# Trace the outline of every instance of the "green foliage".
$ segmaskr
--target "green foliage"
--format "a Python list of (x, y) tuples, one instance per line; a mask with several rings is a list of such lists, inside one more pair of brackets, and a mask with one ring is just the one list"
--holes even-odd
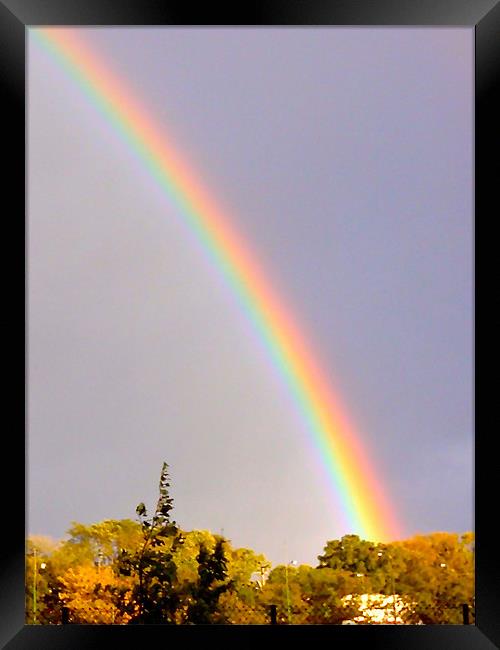
[(225, 553), (225, 541), (218, 537), (213, 552), (209, 551), (206, 546), (202, 544), (197, 557), (198, 565), (198, 582), (190, 588), (191, 597), (188, 609), (187, 620), (193, 624), (209, 624), (225, 622), (217, 609), (220, 596), (231, 587), (231, 582), (227, 580), (227, 561)]
[(271, 563), (267, 560), (263, 554), (257, 554), (252, 550), (244, 548), (240, 549), (229, 549), (228, 554), (227, 565), (228, 575), (235, 585), (241, 588), (252, 584), (263, 585), (266, 577), (271, 568)]
[(353, 588), (360, 588), (359, 581), (348, 572), (327, 568), (319, 569), (304, 565), (296, 567), (280, 565), (276, 567), (271, 573), (262, 593), (262, 597), (267, 605), (276, 604), (278, 608), (278, 622), (284, 624), (337, 624), (358, 612), (355, 603), (345, 604), (342, 600), (342, 596), (353, 592)]
[(323, 555), (318, 556), (319, 563), (318, 567), (321, 568), (327, 567), (333, 569), (346, 571), (357, 574), (358, 573), (366, 575), (375, 573), (380, 567), (379, 552), (383, 552), (384, 548), (383, 545), (376, 545), (351, 534), (345, 536), (340, 540), (329, 541), (325, 547)]
[(183, 534), (170, 518), (170, 513), (173, 508), (173, 500), (169, 494), (168, 465), (163, 463), (159, 484), (159, 496), (153, 516), (149, 517), (144, 503), (138, 504), (136, 511), (141, 527), (143, 540), (140, 548), (133, 552), (122, 550), (118, 563), (118, 571), (125, 576), (136, 575), (138, 580), (133, 593), (139, 609), (138, 613), (130, 623), (175, 623), (175, 615), (181, 599), (176, 588), (177, 568), (172, 556), (176, 547), (184, 542)]
[(377, 544), (361, 539), (356, 535), (351, 534), (343, 537), (339, 540), (328, 541), (324, 549), (323, 555), (318, 556), (319, 563), (318, 568), (322, 570), (328, 568), (337, 572), (338, 586), (339, 592), (343, 595), (369, 593), (392, 593), (394, 559), (389, 551), (388, 546), (384, 544)]

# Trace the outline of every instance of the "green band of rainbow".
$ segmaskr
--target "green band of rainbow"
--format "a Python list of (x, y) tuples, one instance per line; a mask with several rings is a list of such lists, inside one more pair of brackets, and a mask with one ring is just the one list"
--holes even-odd
[(383, 489), (381, 480), (376, 475), (365, 449), (334, 395), (332, 388), (297, 323), (273, 290), (261, 263), (231, 225), (229, 220), (202, 187), (198, 179), (171, 144), (171, 138), (138, 103), (124, 81), (117, 78), (89, 47), (76, 29), (60, 28), (30, 29), (39, 44), (52, 55), (82, 89), (89, 99), (140, 158), (150, 174), (178, 209), (192, 233), (196, 236), (234, 291), (291, 393), (319, 453), (336, 496), (339, 500), (352, 531), (367, 539), (375, 541), (393, 540), (399, 536), (399, 527)]

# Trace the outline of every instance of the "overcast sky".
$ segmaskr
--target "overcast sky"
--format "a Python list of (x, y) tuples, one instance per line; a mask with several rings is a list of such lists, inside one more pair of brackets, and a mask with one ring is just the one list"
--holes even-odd
[[(166, 129), (268, 269), (271, 281), (302, 322), (363, 441), (373, 452), (373, 461), (402, 524), (402, 537), (440, 530), (462, 532), (473, 528), (472, 279), (473, 29), (455, 29), (279, 29), (105, 28), (82, 30), (92, 49), (129, 84), (140, 101)], [(28, 77), (28, 280), (29, 298), (28, 445), (29, 533), (62, 537), (73, 520), (90, 523), (109, 518), (133, 518), (139, 501), (154, 505), (162, 462), (169, 462), (176, 520), (185, 530), (208, 529), (264, 554), (274, 563), (292, 560), (313, 564), (327, 542), (350, 532), (305, 428), (268, 357), (217, 270), (212, 268), (171, 204), (75, 82), (30, 37)]]

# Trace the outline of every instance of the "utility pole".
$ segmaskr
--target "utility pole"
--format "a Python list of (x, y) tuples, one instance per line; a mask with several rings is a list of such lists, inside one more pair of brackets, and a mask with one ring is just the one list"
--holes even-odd
[(394, 620), (394, 624), (396, 624), (396, 603), (395, 588), (394, 573), (392, 563), (391, 565), (391, 575), (393, 602)]
[(291, 615), (290, 594), (289, 588), (288, 571), (288, 566), (290, 565), (295, 566), (297, 565), (297, 561), (293, 560), (286, 563), (285, 568), (286, 584), (287, 606), (288, 620), (288, 624), (291, 624)]
[(285, 566), (286, 586), (287, 606), (288, 624), (292, 623), (291, 622), (290, 598), (289, 590), (288, 573), (288, 562)]
[[(33, 547), (34, 574), (33, 591), (33, 624), (36, 624), (37, 616), (37, 597), (38, 575), (38, 569), (37, 552), (36, 547)], [(42, 570), (46, 568), (47, 564), (43, 561), (40, 565), (40, 569)]]
[(36, 547), (33, 548), (34, 568), (34, 572), (33, 595), (33, 624), (36, 624), (36, 617), (37, 585), (37, 566), (36, 551)]

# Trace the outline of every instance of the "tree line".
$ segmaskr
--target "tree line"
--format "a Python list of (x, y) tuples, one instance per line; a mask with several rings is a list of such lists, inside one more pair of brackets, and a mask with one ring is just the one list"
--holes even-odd
[(398, 622), (432, 624), (462, 624), (462, 605), (474, 606), (474, 537), (471, 532), (460, 534), (439, 532), (385, 544), (371, 542), (350, 534), (327, 542), (316, 566), (287, 564), (274, 567), (263, 555), (246, 548), (233, 548), (228, 538), (205, 531), (183, 531), (172, 518), (173, 502), (169, 490), (168, 465), (164, 462), (160, 476), (158, 502), (151, 513), (142, 502), (136, 508), (137, 519), (108, 520), (89, 525), (74, 522), (68, 532), (68, 539), (57, 543), (42, 537), (29, 537), (26, 549), (26, 624), (58, 624), (65, 622), (86, 624), (268, 624), (270, 608), (274, 605), (278, 623), (310, 623), (339, 624), (348, 620), (362, 620), (362, 601), (370, 594), (398, 610)]

